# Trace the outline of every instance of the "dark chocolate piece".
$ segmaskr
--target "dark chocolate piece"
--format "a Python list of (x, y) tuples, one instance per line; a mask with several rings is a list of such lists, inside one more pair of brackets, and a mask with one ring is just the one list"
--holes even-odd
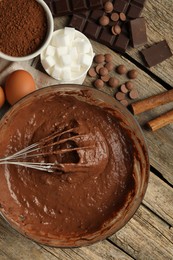
[[(89, 10), (83, 14), (84, 13), (73, 14), (72, 18), (69, 25), (71, 27), (73, 27), (84, 33), (87, 37), (105, 45), (116, 51), (125, 52), (128, 46), (130, 39), (130, 34), (127, 26), (129, 20), (138, 17), (142, 10), (145, 0), (113, 0), (112, 2), (114, 8), (112, 12), (107, 14), (105, 12), (104, 8), (100, 9), (93, 10)], [(105, 15), (109, 16), (110, 21), (108, 25), (99, 24), (99, 19)], [(119, 14), (123, 15), (123, 19), (116, 21), (111, 21), (111, 15), (117, 12)], [(115, 26), (120, 29), (118, 33), (114, 30)], [(126, 22), (124, 17), (128, 17)], [(106, 0), (102, 0), (103, 4)]]
[(127, 48), (129, 43), (129, 39), (125, 34), (121, 33), (122, 34), (119, 34), (115, 43), (113, 46), (113, 49), (121, 52), (125, 52)]
[(147, 44), (147, 39), (146, 28), (145, 19), (143, 18), (139, 18), (132, 20), (128, 23), (130, 24), (130, 29), (132, 45), (134, 47), (138, 47), (144, 45), (146, 42)]
[(103, 7), (103, 3), (105, 3), (105, 0), (44, 0), (49, 7), (53, 15), (53, 16), (57, 17), (65, 15), (71, 15), (74, 13), (76, 13), (88, 10), (98, 9)]
[(141, 6), (136, 5), (134, 4), (130, 4), (130, 6), (127, 13), (127, 17), (131, 19), (134, 19), (139, 17), (142, 11), (143, 7)]
[(114, 11), (121, 13), (125, 13), (127, 11), (130, 0), (117, 0), (115, 1), (114, 2)]
[(148, 48), (141, 51), (141, 53), (144, 59), (148, 66), (149, 67), (155, 66), (156, 65), (171, 57), (172, 55), (172, 53), (166, 41), (167, 40), (164, 40), (160, 42), (155, 44)]
[(132, 0), (131, 3), (137, 5), (141, 7), (144, 7), (144, 5), (146, 1), (147, 0)]

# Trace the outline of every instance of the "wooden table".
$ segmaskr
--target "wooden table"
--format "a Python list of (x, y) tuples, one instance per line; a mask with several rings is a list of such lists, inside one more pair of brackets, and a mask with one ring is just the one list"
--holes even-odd
[[(149, 183), (145, 198), (133, 218), (129, 221), (127, 225), (115, 234), (103, 241), (87, 247), (72, 249), (62, 249), (44, 246), (31, 241), (16, 232), (0, 217), (0, 260), (10, 259), (39, 260), (49, 259), (53, 260), (57, 259), (64, 260), (100, 260), (141, 259), (164, 260), (173, 259), (173, 124), (163, 128), (154, 133), (147, 131), (144, 126), (147, 121), (152, 119), (160, 114), (173, 108), (173, 102), (166, 105), (141, 114), (137, 118), (144, 132), (147, 142), (149, 150), (151, 169)], [(102, 45), (92, 41), (95, 53), (112, 53), (114, 57), (114, 65), (124, 64), (129, 68), (136, 68), (139, 73), (138, 79), (134, 82), (140, 94), (140, 99), (159, 93), (172, 88), (173, 84), (173, 57), (158, 65), (151, 69), (145, 68), (138, 52), (139, 49), (129, 49), (125, 55), (120, 55), (113, 52), (106, 47)], [(147, 30), (149, 45), (166, 38), (173, 52), (173, 21), (172, 17), (173, 11), (173, 0), (148, 0), (143, 12), (143, 16), (147, 19)], [(65, 25), (67, 18), (55, 19), (55, 29), (61, 28)], [(36, 60), (28, 62), (35, 67), (40, 68), (39, 58), (34, 59)], [(0, 67), (2, 71), (10, 63), (0, 59)], [(114, 91), (105, 86), (104, 91), (112, 95)], [(88, 76), (84, 84), (91, 85), (91, 80)], [(124, 78), (119, 76), (120, 82), (124, 83)], [(2, 116), (3, 110), (1, 108), (0, 112)]]

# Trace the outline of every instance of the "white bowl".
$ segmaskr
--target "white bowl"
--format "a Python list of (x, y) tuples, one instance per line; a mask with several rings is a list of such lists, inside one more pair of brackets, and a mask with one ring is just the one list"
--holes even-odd
[(37, 51), (33, 52), (33, 53), (26, 56), (18, 57), (8, 55), (1, 52), (0, 53), (0, 58), (2, 58), (6, 60), (13, 61), (24, 61), (32, 59), (40, 54), (47, 46), (52, 37), (54, 26), (54, 24), (53, 17), (49, 8), (46, 3), (42, 0), (36, 0), (43, 8), (46, 14), (47, 20), (47, 33), (46, 38), (43, 43)]
[[(82, 33), (77, 30), (75, 30), (75, 35), (76, 37), (84, 40), (85, 42), (89, 44), (90, 48), (90, 52), (88, 53), (91, 57), (91, 60), (89, 65), (80, 72), (82, 73), (80, 73), (71, 79), (67, 80), (60, 79), (59, 77), (54, 77), (51, 72), (52, 68), (51, 67), (47, 68), (44, 65), (44, 61), (46, 54), (45, 56), (46, 51), (50, 44), (51, 45), (52, 45), (51, 40), (48, 46), (42, 51), (40, 56), (41, 58), (41, 62), (44, 69), (51, 77), (57, 80), (57, 84), (83, 84), (84, 81), (86, 77), (87, 73), (90, 68), (92, 64), (93, 60), (95, 54), (94, 54), (92, 45), (88, 38)], [(59, 29), (55, 31), (54, 30), (52, 37), (53, 40), (53, 37), (58, 35), (59, 36), (61, 37), (61, 35), (64, 29)], [(57, 65), (59, 66), (59, 64), (54, 64)]]

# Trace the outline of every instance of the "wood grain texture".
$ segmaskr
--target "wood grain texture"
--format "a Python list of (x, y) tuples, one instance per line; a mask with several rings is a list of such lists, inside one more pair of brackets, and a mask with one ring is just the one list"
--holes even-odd
[(144, 199), (143, 204), (152, 211), (156, 214), (171, 226), (173, 227), (173, 189), (167, 184), (154, 174), (155, 173), (150, 172), (149, 184)]
[(113, 260), (117, 259), (122, 260), (131, 260), (132, 258), (110, 243), (109, 241), (105, 240), (93, 245), (86, 247), (77, 248), (71, 249), (63, 249), (44, 246), (36, 243), (26, 238), (18, 233), (14, 230), (0, 217), (0, 259), (3, 260), (7, 259), (24, 260), (34, 260), (32, 259), (41, 260), (73, 260), (71, 259), (78, 260), (99, 260), (106, 259)]
[(140, 260), (151, 260), (155, 259), (160, 260), (166, 259), (167, 260), (172, 260), (173, 252), (173, 232), (172, 228), (151, 212), (147, 210), (144, 206), (140, 206), (140, 207), (134, 216), (123, 229), (122, 229), (110, 238), (116, 244), (125, 251), (129, 253), (133, 258)]

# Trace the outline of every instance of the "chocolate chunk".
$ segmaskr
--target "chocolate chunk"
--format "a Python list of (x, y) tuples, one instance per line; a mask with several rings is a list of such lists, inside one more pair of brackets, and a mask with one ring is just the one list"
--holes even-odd
[(143, 8), (137, 5), (132, 4), (131, 3), (127, 13), (127, 17), (131, 19), (134, 19), (139, 17), (141, 13)]
[(101, 17), (104, 15), (104, 11), (103, 10), (95, 9), (97, 10), (93, 10), (90, 15), (90, 17), (92, 20), (97, 22), (100, 18)]
[(82, 13), (82, 11), (91, 10), (95, 8), (99, 9), (99, 8), (103, 7), (104, 0), (82, 0), (78, 1), (74, 0), (44, 0), (49, 7), (52, 13), (55, 17), (59, 17), (60, 16), (74, 14), (72, 13), (78, 12)]
[(98, 41), (105, 45), (109, 47), (111, 47), (115, 39), (115, 37), (110, 31), (108, 28), (106, 28), (102, 30), (100, 35), (99, 36)]
[(74, 27), (76, 29), (80, 31), (83, 31), (86, 21), (86, 19), (82, 17), (77, 15), (73, 15), (73, 16), (69, 25), (70, 27)]
[(120, 36), (118, 36), (116, 41), (112, 47), (114, 50), (117, 50), (121, 52), (125, 52), (128, 46), (129, 42), (129, 38), (125, 35), (122, 33), (120, 34), (118, 35)]
[(167, 40), (164, 40), (160, 42), (155, 44), (148, 48), (141, 51), (141, 53), (145, 61), (149, 68), (156, 65), (171, 57), (172, 55), (172, 53), (166, 41)]
[(129, 0), (125, 1), (127, 0), (116, 0), (114, 4), (114, 11), (121, 13), (121, 12), (125, 13), (127, 11), (128, 7), (130, 1)]
[(94, 23), (88, 21), (87, 20), (86, 25), (83, 32), (85, 33), (83, 34), (85, 34), (91, 38), (95, 39), (95, 40), (97, 39), (99, 34), (101, 30), (101, 26), (98, 25)]
[(130, 29), (132, 45), (134, 47), (138, 47), (144, 45), (146, 43), (147, 43), (146, 27), (145, 20), (144, 18), (139, 18), (132, 20), (128, 23), (130, 24)]
[(144, 7), (144, 5), (146, 1), (147, 0), (132, 0), (131, 3), (137, 5), (141, 7)]

